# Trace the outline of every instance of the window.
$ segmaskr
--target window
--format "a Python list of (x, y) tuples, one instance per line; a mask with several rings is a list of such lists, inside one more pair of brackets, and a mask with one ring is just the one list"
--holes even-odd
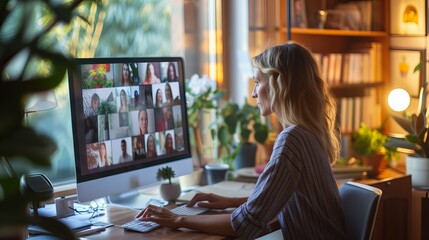
[[(133, 1), (111, 0), (105, 5), (99, 6), (94, 4), (82, 7), (80, 11), (87, 13), (92, 24), (88, 26), (80, 20), (75, 21), (70, 28), (58, 28), (55, 32), (55, 37), (61, 48), (66, 49), (75, 56), (79, 57), (134, 56), (181, 56), (185, 58), (187, 68), (185, 72), (188, 78), (192, 73), (203, 73), (198, 71), (199, 62), (211, 61), (199, 58), (199, 49), (194, 47), (195, 42), (186, 42), (185, 39), (198, 39), (197, 35), (206, 29), (205, 25), (187, 27), (185, 23), (194, 22), (189, 18), (195, 17), (201, 8), (205, 9), (203, 14), (208, 17), (214, 18), (214, 14), (204, 14), (210, 11), (214, 11), (214, 0), (201, 1), (173, 0), (153, 0)], [(39, 131), (49, 136), (57, 143), (58, 149), (52, 160), (52, 167), (48, 169), (34, 169), (34, 171), (44, 172), (55, 183), (74, 180), (75, 176), (74, 169), (74, 152), (68, 88), (68, 83), (66, 79), (55, 91), (58, 106), (51, 110), (29, 114), (27, 119), (29, 124)], [(185, 14), (185, 11), (191, 11), (193, 14)], [(41, 22), (46, 16), (41, 16)], [(185, 6), (192, 7), (185, 10)]]

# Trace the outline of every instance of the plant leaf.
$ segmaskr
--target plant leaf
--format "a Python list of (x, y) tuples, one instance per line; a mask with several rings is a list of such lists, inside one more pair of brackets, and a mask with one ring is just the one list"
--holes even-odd
[(392, 118), (406, 131), (410, 134), (416, 135), (417, 134), (412, 124), (412, 121), (403, 117), (395, 116), (397, 115), (392, 115)]
[(415, 118), (413, 118), (415, 129), (417, 134), (418, 132), (419, 136), (425, 129), (426, 123), (425, 118), (425, 114), (423, 112), (419, 112), (421, 113)]
[(2, 135), (0, 139), (0, 155), (7, 157), (12, 157), (21, 156), (27, 159), (32, 160), (33, 163), (43, 166), (50, 166), (51, 162), (51, 158), (52, 154), (57, 150), (56, 145), (54, 141), (47, 137), (43, 135), (36, 133), (33, 129), (26, 127), (19, 128), (11, 134), (6, 135)]
[(232, 138), (232, 136), (229, 132), (227, 128), (228, 127), (222, 126), (218, 129), (218, 138), (221, 145), (224, 146), (230, 143)]

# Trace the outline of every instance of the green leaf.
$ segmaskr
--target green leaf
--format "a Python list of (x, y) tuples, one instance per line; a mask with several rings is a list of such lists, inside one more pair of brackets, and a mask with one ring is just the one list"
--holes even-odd
[(260, 123), (256, 123), (254, 124), (255, 134), (255, 140), (261, 144), (265, 143), (265, 142), (268, 137), (269, 132), (268, 130), (268, 126)]
[(251, 132), (250, 130), (246, 128), (242, 128), (241, 131), (241, 135), (240, 133), (243, 142), (248, 142), (249, 140), (249, 139)]
[(420, 63), (418, 64), (417, 64), (413, 70), (413, 74), (414, 73), (421, 70), (421, 68), (422, 64)]
[(228, 127), (222, 126), (218, 129), (218, 138), (222, 146), (225, 146), (231, 143), (232, 137), (232, 136), (229, 132), (227, 128)]

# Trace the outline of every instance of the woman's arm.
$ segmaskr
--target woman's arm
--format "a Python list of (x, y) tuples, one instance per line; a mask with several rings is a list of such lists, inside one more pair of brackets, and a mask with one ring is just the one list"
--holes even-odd
[(201, 194), (199, 193), (194, 196), (187, 204), (188, 207), (191, 207), (197, 204), (197, 206), (204, 208), (217, 209), (224, 209), (232, 207), (237, 207), (247, 201), (247, 197), (237, 198), (220, 196), (215, 194)]
[(211, 234), (230, 236), (236, 237), (237, 236), (231, 225), (230, 220), (231, 214), (217, 214), (209, 215), (211, 214), (201, 215), (178, 215), (165, 208), (151, 205), (139, 213), (136, 217), (137, 218), (143, 221), (150, 221), (158, 223), (163, 226), (173, 228), (175, 229), (180, 228), (186, 228), (208, 233)]
[(230, 218), (231, 214), (214, 214), (212, 215), (200, 215), (180, 216), (179, 218), (180, 226), (186, 228), (197, 230), (211, 234), (222, 235), (236, 237), (238, 236), (233, 229), (231, 225)]

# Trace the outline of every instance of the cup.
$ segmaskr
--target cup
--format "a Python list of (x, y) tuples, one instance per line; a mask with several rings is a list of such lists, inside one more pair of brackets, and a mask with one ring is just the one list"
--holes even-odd
[(219, 182), (224, 181), (227, 179), (227, 174), (229, 169), (229, 165), (225, 164), (207, 164), (205, 167), (207, 178), (207, 182), (209, 185), (214, 184)]

